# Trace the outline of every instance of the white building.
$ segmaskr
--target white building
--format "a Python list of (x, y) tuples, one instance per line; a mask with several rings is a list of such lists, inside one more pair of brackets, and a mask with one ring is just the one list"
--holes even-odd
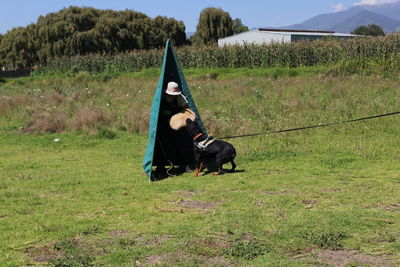
[(218, 39), (218, 46), (220, 47), (228, 45), (258, 44), (284, 43), (296, 42), (302, 40), (315, 40), (324, 38), (328, 37), (335, 38), (350, 38), (357, 37), (357, 35), (341, 33), (336, 33), (332, 31), (322, 31), (300, 30), (267, 29), (263, 28), (253, 30), (230, 36), (224, 38)]

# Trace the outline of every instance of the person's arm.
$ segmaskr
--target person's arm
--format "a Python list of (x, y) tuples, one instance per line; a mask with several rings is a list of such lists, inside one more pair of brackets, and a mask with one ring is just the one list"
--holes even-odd
[(184, 95), (182, 93), (180, 96), (179, 94), (178, 102), (179, 108), (183, 110), (187, 109), (188, 108), (189, 108), (188, 102)]

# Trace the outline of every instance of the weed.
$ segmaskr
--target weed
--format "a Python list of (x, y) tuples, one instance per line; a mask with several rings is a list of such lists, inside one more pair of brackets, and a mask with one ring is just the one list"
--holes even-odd
[(343, 248), (343, 246), (342, 241), (348, 237), (347, 233), (341, 232), (330, 231), (326, 232), (324, 231), (322, 232), (309, 232), (302, 235), (302, 239), (303, 238), (308, 241), (320, 248), (325, 249), (338, 250)]
[(82, 250), (79, 246), (78, 242), (74, 239), (65, 239), (58, 242), (54, 245), (53, 249), (61, 253), (61, 256), (55, 259), (50, 259), (50, 263), (57, 267), (76, 266), (91, 266), (94, 259), (89, 253)]
[(134, 240), (127, 238), (122, 238), (118, 240), (118, 244), (121, 248), (125, 249), (129, 249), (133, 246), (134, 246), (136, 242)]
[(225, 254), (232, 257), (239, 258), (246, 260), (252, 260), (258, 257), (266, 254), (270, 252), (271, 252), (271, 248), (269, 247), (265, 244), (259, 241), (253, 240), (239, 240), (231, 245), (230, 247), (224, 250)]
[(219, 244), (216, 240), (209, 238), (210, 239), (205, 239), (199, 240), (192, 242), (188, 242), (185, 246), (185, 250), (191, 254), (199, 255), (209, 257), (213, 257), (222, 256), (224, 253), (224, 244)]
[(98, 129), (97, 127), (97, 137), (102, 138), (109, 139), (113, 139), (117, 137), (117, 134), (111, 130), (110, 130), (106, 128), (99, 127)]

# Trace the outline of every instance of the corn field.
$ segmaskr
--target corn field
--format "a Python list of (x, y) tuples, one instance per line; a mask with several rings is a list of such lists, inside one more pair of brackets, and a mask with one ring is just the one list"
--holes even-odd
[[(341, 63), (346, 68), (362, 68), (369, 64), (377, 64), (390, 67), (400, 66), (400, 34), (393, 34), (385, 37), (367, 37), (344, 40), (331, 39), (314, 41), (304, 41), (293, 43), (277, 43), (269, 45), (253, 45), (218, 47), (209, 46), (199, 47), (183, 47), (175, 50), (183, 68), (237, 68), (242, 67), (259, 68), (282, 67), (301, 67), (334, 64)], [(36, 74), (53, 74), (57, 73), (72, 74), (85, 71), (97, 73), (102, 72), (129, 72), (154, 67), (161, 67), (164, 49), (154, 49), (152, 50), (141, 50), (111, 55), (95, 54), (83, 56), (56, 58), (51, 60), (45, 65), (38, 68)]]

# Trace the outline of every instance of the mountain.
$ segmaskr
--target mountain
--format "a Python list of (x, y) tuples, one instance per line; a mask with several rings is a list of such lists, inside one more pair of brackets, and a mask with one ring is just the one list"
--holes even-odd
[(359, 26), (370, 24), (378, 24), (383, 28), (385, 32), (393, 32), (400, 29), (400, 2), (385, 4), (377, 5), (364, 5), (354, 6), (346, 10), (339, 12), (323, 14), (313, 17), (301, 23), (282, 27), (278, 27), (282, 29), (307, 30), (332, 30), (336, 32), (349, 33)]
[(308, 29), (313, 30), (327, 30), (333, 27), (339, 23), (346, 20), (359, 13), (363, 11), (363, 9), (358, 7), (354, 7), (344, 11), (340, 12), (331, 13), (318, 15), (299, 24), (291, 25), (283, 27), (281, 28), (300, 30), (304, 30)]
[(353, 30), (362, 25), (375, 24), (379, 25), (383, 28), (385, 32), (393, 32), (400, 28), (400, 21), (395, 20), (389, 17), (381, 15), (368, 11), (363, 11), (329, 29), (337, 32), (341, 32), (345, 33), (355, 31)]
[(396, 20), (400, 20), (400, 2), (396, 2), (398, 3), (393, 3), (378, 5), (368, 5), (362, 6), (363, 9), (369, 11), (374, 12), (374, 13), (386, 16)]

